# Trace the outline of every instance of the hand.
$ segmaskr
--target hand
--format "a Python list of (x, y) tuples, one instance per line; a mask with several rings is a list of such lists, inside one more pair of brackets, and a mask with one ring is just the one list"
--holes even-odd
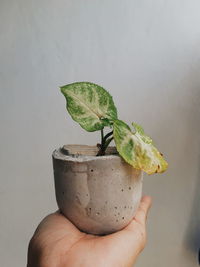
[(68, 220), (58, 212), (48, 215), (39, 225), (30, 242), (28, 252), (28, 262), (27, 267), (95, 267), (125, 267), (132, 266), (138, 256), (145, 246), (146, 240), (146, 230), (145, 228), (147, 213), (151, 205), (151, 198), (146, 196), (142, 198), (142, 199), (135, 217), (128, 226), (122, 230), (112, 234), (104, 236), (97, 236), (81, 232)]

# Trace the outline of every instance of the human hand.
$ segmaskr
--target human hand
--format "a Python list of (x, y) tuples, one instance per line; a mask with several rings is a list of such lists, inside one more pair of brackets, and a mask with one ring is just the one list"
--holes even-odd
[(134, 264), (137, 257), (144, 248), (146, 241), (146, 220), (148, 211), (151, 205), (151, 198), (147, 196), (142, 198), (140, 205), (134, 218), (124, 229), (112, 234), (104, 236), (97, 236), (81, 232), (67, 219), (63, 215), (58, 212), (49, 215), (40, 223), (33, 236), (30, 242), (28, 252), (28, 262), (27, 267), (98, 267), (126, 267), (131, 266)]

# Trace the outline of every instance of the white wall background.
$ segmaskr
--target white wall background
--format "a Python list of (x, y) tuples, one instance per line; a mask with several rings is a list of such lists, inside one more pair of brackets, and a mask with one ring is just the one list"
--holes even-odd
[(154, 203), (149, 218), (148, 230), (149, 236), (148, 245), (138, 261), (136, 267), (188, 267), (197, 266), (197, 252), (200, 245), (200, 77), (200, 2), (196, 0), (87, 0), (83, 1), (79, 0), (39, 0), (0, 0), (0, 173), (0, 267), (26, 266), (27, 244), (38, 222), (47, 214), (56, 209), (53, 180), (51, 157), (52, 150), (66, 143), (78, 143), (95, 144), (99, 137), (98, 133), (87, 133), (74, 123), (65, 111), (65, 101), (57, 86), (72, 82), (86, 80), (101, 84), (111, 92), (118, 107), (121, 118), (128, 122), (135, 121), (142, 124), (169, 161), (169, 170), (163, 175), (146, 176), (144, 182), (145, 192), (153, 197)]

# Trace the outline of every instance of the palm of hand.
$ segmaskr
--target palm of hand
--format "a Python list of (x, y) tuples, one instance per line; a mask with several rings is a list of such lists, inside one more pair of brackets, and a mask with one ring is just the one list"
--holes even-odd
[(148, 197), (144, 197), (141, 202), (135, 217), (129, 225), (122, 230), (113, 234), (102, 236), (98, 236), (82, 233), (68, 220), (64, 216), (57, 212), (46, 217), (39, 225), (29, 245), (28, 262), (28, 267), (65, 267), (69, 266), (76, 267), (80, 266), (85, 267), (85, 266), (90, 267), (123, 267), (132, 266), (136, 258), (144, 247), (146, 240), (146, 234), (145, 225), (147, 212), (151, 204), (151, 199)]

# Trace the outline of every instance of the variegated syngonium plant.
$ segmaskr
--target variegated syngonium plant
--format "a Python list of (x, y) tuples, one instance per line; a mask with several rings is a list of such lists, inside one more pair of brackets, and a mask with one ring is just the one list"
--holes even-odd
[[(78, 82), (70, 84), (61, 87), (61, 91), (65, 97), (67, 102), (66, 106), (69, 113), (74, 120), (79, 123), (81, 127), (90, 132), (101, 130), (101, 142), (97, 156), (104, 155), (109, 144), (114, 138), (117, 150), (124, 160), (135, 168), (142, 170), (149, 174), (164, 172), (167, 168), (168, 165), (162, 155), (153, 144), (152, 139), (144, 133), (143, 128), (136, 123), (132, 123), (133, 129), (132, 129), (124, 122), (118, 119), (116, 108), (111, 95), (106, 90), (100, 86), (89, 82)], [(109, 133), (104, 136), (103, 129), (108, 126), (112, 129)]]

